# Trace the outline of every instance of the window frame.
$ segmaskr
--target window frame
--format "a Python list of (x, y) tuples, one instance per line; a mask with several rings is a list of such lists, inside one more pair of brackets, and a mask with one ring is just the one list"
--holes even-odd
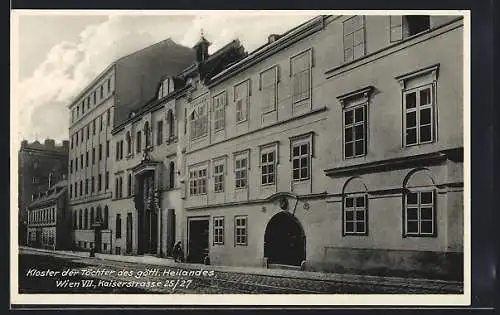
[[(189, 196), (194, 196), (207, 195), (208, 173), (208, 163), (204, 164), (190, 167), (188, 171), (188, 182)], [(204, 187), (204, 191), (202, 193), (200, 187)], [(201, 175), (202, 171), (204, 173), (202, 177)]]
[[(219, 159), (214, 159), (212, 163), (213, 167), (214, 189), (214, 193), (223, 193), (225, 190), (225, 185), (226, 167), (226, 163), (225, 158), (217, 158)], [(215, 168), (221, 167), (222, 165), (222, 172), (219, 171)], [(216, 188), (221, 187), (218, 189)], [(217, 180), (220, 179), (222, 180)]]
[(218, 132), (224, 130), (225, 128), (225, 121), (226, 121), (225, 117), (226, 113), (225, 109), (227, 104), (227, 95), (226, 90), (225, 90), (215, 94), (212, 98), (213, 115), (214, 125), (214, 132)]
[[(308, 100), (312, 100), (312, 68), (314, 67), (313, 48), (311, 47), (290, 57), (289, 62), (289, 75), (291, 79), (291, 92), (292, 104), (296, 104)], [(295, 81), (295, 76), (302, 72), (306, 71), (310, 72), (309, 73), (309, 80), (308, 85), (307, 96), (297, 97), (298, 94), (294, 91)], [(294, 60), (295, 60), (301, 57), (306, 54), (309, 54), (309, 65), (308, 69), (302, 71), (297, 73), (295, 73), (293, 64)]]
[[(344, 106), (342, 112), (343, 130), (342, 128), (343, 143), (342, 148), (344, 160), (357, 158), (362, 157), (367, 155), (368, 141), (368, 100), (367, 100), (360, 103), (358, 103), (348, 106)], [(361, 125), (363, 129), (363, 152), (360, 154), (356, 154), (356, 142), (359, 141), (356, 137), (356, 127)], [(352, 128), (352, 139), (350, 142), (352, 145), (352, 155), (347, 157), (346, 152), (346, 146), (347, 142), (346, 138), (347, 132), (347, 128)], [(356, 122), (356, 110), (362, 107), (363, 119), (361, 122)], [(346, 123), (346, 113), (352, 111), (352, 123), (348, 126)]]
[[(234, 167), (233, 169), (235, 182), (234, 183), (234, 188), (236, 191), (239, 190), (248, 189), (249, 185), (249, 181), (250, 159), (250, 153), (251, 152), (247, 151), (240, 152), (234, 153), (233, 161), (234, 163)], [(241, 165), (241, 160), (245, 160), (245, 165), (243, 168)], [(236, 167), (239, 160), (240, 162), (240, 167)], [(240, 175), (244, 172), (245, 176), (243, 177)], [(243, 179), (245, 184), (242, 186)], [(238, 182), (240, 183), (238, 186)]]
[[(279, 153), (278, 148), (279, 142), (275, 142), (270, 144), (260, 146), (259, 159), (259, 166), (261, 170), (260, 183), (261, 186), (271, 186), (276, 185), (278, 173), (277, 171), (277, 167), (279, 163)], [(271, 164), (273, 166), (272, 178), (272, 182), (263, 183), (264, 175), (268, 179), (270, 175), (269, 171), (264, 174), (264, 167), (268, 168)], [(273, 162), (271, 163), (266, 159), (268, 161), (264, 162), (262, 158), (265, 153), (266, 157), (271, 151), (273, 154)]]
[[(403, 208), (403, 237), (437, 237), (437, 209), (436, 204), (437, 194), (435, 189), (423, 188), (421, 189), (406, 189), (403, 198), (404, 207)], [(421, 231), (422, 227), (422, 221), (421, 216), (422, 208), (431, 208), (431, 219), (423, 219), (423, 221), (431, 222), (432, 232), (430, 233), (424, 233)], [(417, 210), (417, 219), (413, 219), (409, 221), (417, 222), (418, 231), (414, 233), (412, 232), (408, 232), (408, 208), (412, 208)], [(431, 197), (432, 201), (430, 204), (422, 204), (421, 199), (422, 193), (429, 193)], [(411, 194), (417, 194), (417, 202), (416, 206), (409, 207), (408, 196)]]
[[(291, 175), (292, 183), (296, 183), (311, 180), (312, 176), (311, 172), (312, 168), (311, 163), (312, 165), (312, 159), (314, 156), (314, 152), (313, 148), (314, 144), (313, 132), (308, 133), (308, 134), (291, 138), (290, 139), (290, 153), (291, 171)], [(302, 177), (301, 172), (302, 167), (300, 162), (303, 157), (308, 157), (308, 173), (306, 177)], [(294, 170), (298, 169), (293, 167), (293, 163), (294, 159), (299, 159), (299, 178), (296, 179), (294, 176)], [(308, 143), (308, 153), (304, 154), (301, 154), (301, 145)], [(294, 148), (299, 146), (299, 155), (294, 157)]]
[[(249, 78), (238, 83), (233, 86), (233, 100), (235, 107), (235, 120), (236, 124), (241, 123), (248, 121), (248, 111), (250, 103), (251, 89), (251, 79)], [(246, 92), (244, 98), (237, 98), (237, 89), (246, 84)], [(237, 104), (240, 99), (242, 100), (241, 110), (238, 110)], [(244, 117), (242, 116), (244, 112)]]
[[(248, 216), (246, 215), (238, 215), (234, 216), (234, 246), (248, 246)], [(242, 220), (243, 219), (245, 223), (244, 225), (240, 225), (238, 224), (238, 220)], [(238, 230), (243, 230), (244, 234), (238, 234)], [(240, 241), (242, 236), (244, 237), (244, 242)]]
[[(267, 114), (273, 112), (277, 110), (278, 100), (278, 85), (280, 81), (279, 78), (279, 65), (275, 65), (263, 70), (259, 74), (259, 90), (261, 93), (262, 100), (261, 111), (262, 114)], [(266, 106), (264, 104), (264, 89), (270, 89), (273, 88), (274, 92), (274, 104)], [(266, 86), (263, 85), (263, 76), (270, 71), (275, 71), (275, 78), (274, 83)]]
[[(192, 101), (196, 103), (192, 107), (192, 109), (190, 116), (194, 116), (190, 120), (190, 138), (192, 141), (204, 138), (204, 137), (208, 136), (209, 128), (209, 122), (208, 115), (209, 103), (206, 99), (207, 95), (199, 96), (195, 101)], [(199, 114), (201, 111), (203, 114), (201, 117)]]
[[(350, 193), (343, 196), (342, 205), (342, 226), (343, 236), (367, 236), (369, 228), (368, 221), (368, 201), (369, 201), (367, 193)], [(364, 220), (357, 220), (357, 212), (363, 211)], [(357, 203), (357, 199), (362, 197), (363, 201), (363, 206), (358, 208)], [(363, 222), (363, 231), (358, 231), (357, 226), (357, 222)], [(353, 224), (353, 230), (348, 232), (347, 227), (347, 223), (350, 222)], [(352, 207), (347, 208), (347, 199), (352, 199), (353, 205)], [(347, 220), (347, 213), (348, 211), (353, 213), (353, 217), (351, 220)]]
[[(224, 216), (216, 216), (214, 217), (213, 218), (213, 245), (224, 245), (225, 241), (225, 223)], [(218, 224), (215, 223), (218, 222)]]
[[(366, 23), (364, 15), (354, 15), (342, 21), (342, 42), (344, 62), (351, 62), (360, 59), (366, 55)], [(354, 52), (356, 47), (360, 46), (362, 44), (354, 45), (355, 39), (355, 35), (353, 35), (361, 29), (363, 36), (362, 46), (363, 44), (363, 50), (362, 55), (356, 56)], [(362, 24), (361, 28), (353, 29), (350, 33), (346, 33), (346, 22), (358, 17), (361, 17)], [(346, 37), (352, 35), (352, 46), (346, 48)], [(348, 59), (346, 56), (346, 51), (350, 48), (352, 51), (352, 59)]]
[[(406, 88), (402, 90), (403, 123), (403, 143), (404, 147), (418, 146), (435, 142), (436, 136), (436, 125), (435, 112), (436, 108), (435, 81), (410, 88)], [(426, 124), (425, 126), (430, 125), (430, 140), (426, 141), (421, 141), (421, 128), (423, 127), (420, 123), (421, 110), (430, 109), (430, 124)], [(415, 116), (416, 142), (414, 143), (408, 143), (407, 134), (409, 128), (408, 127), (407, 114), (415, 112)], [(421, 92), (426, 89), (430, 89), (430, 103), (422, 105), (420, 103)], [(407, 96), (412, 93), (415, 93), (415, 107), (410, 109), (407, 108)]]

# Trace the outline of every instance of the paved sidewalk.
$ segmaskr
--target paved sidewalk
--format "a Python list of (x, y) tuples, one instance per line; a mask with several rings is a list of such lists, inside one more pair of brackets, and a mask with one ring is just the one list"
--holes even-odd
[[(383, 285), (405, 287), (431, 289), (439, 289), (449, 291), (463, 291), (463, 282), (429, 279), (421, 279), (411, 278), (348, 274), (331, 273), (281, 269), (270, 269), (254, 267), (225, 266), (209, 265), (189, 263), (175, 263), (173, 259), (150, 256), (127, 256), (96, 253), (94, 259), (98, 259), (134, 263), (157, 265), (170, 267), (178, 269), (196, 269), (213, 270), (218, 272), (241, 273), (267, 276), (319, 280), (334, 281), (348, 283), (357, 283)], [(57, 250), (55, 251), (28, 247), (20, 247), (20, 249), (70, 256), (85, 258), (89, 258), (89, 252), (84, 252), (67, 251)]]

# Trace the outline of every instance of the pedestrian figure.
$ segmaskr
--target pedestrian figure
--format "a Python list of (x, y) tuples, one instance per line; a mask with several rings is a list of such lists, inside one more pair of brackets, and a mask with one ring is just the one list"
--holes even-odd
[(183, 262), (183, 254), (182, 250), (181, 241), (178, 241), (174, 246), (173, 251), (173, 255), (175, 263), (176, 262)]

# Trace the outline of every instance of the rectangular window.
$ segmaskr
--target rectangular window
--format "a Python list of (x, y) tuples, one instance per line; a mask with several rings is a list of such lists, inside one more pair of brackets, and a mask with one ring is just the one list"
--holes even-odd
[[(116, 233), (116, 237), (117, 239), (121, 238), (121, 216), (120, 214), (116, 214), (116, 228), (115, 226)], [(117, 250), (118, 252), (120, 251), (118, 250)]]
[(102, 175), (100, 174), (98, 174), (98, 179), (97, 190), (100, 191), (101, 191), (102, 187)]
[(214, 119), (214, 130), (217, 131), (224, 129), (225, 125), (225, 114), (226, 98), (226, 94), (227, 93), (223, 92), (213, 97)]
[(108, 139), (106, 142), (106, 157), (109, 157), (110, 142)]
[(245, 246), (248, 244), (247, 233), (248, 233), (247, 228), (247, 216), (235, 216), (235, 245), (240, 245)]
[(136, 135), (136, 153), (140, 153), (141, 151), (141, 131), (138, 131)]
[(430, 16), (426, 15), (408, 15), (404, 16), (390, 16), (390, 41), (393, 42), (399, 41), (420, 33), (429, 29), (430, 27)]
[(300, 181), (309, 179), (310, 162), (311, 157), (310, 148), (310, 142), (299, 142), (292, 145), (292, 177), (294, 181)]
[(118, 161), (120, 157), (119, 148), (120, 150), (120, 145), (119, 141), (117, 141), (115, 146), (116, 148), (115, 157), (116, 161)]
[(201, 168), (197, 169), (194, 169), (189, 171), (189, 181), (190, 195), (197, 195), (206, 194), (207, 173), (207, 169), (205, 168)]
[(85, 166), (88, 167), (89, 165), (89, 153), (90, 152), (86, 151), (85, 158)]
[(224, 245), (224, 217), (215, 217), (213, 218), (214, 238), (214, 244)]
[(95, 118), (92, 122), (92, 134), (95, 135), (96, 133), (96, 122)]
[(344, 53), (344, 61), (348, 62), (359, 58), (365, 55), (365, 37), (364, 16), (355, 16), (348, 19), (343, 22), (343, 31)]
[[(80, 158), (80, 168), (83, 169), (84, 165), (83, 153), (82, 155), (81, 153)], [(88, 156), (88, 151), (86, 152), (87, 154)], [(87, 160), (88, 162), (88, 159)], [(87, 164), (88, 166), (88, 163)]]
[(344, 199), (344, 234), (366, 234), (367, 230), (367, 223), (366, 202), (367, 200), (365, 195), (360, 196), (346, 197)]
[(99, 161), (103, 160), (102, 159), (102, 144), (99, 144)]
[(406, 236), (427, 236), (435, 234), (435, 226), (434, 199), (434, 195), (433, 191), (421, 191), (417, 192), (410, 192), (406, 194), (405, 224)]
[(293, 87), (292, 88), (292, 97), (293, 103), (295, 103), (306, 100), (310, 98), (311, 90), (311, 81), (312, 51), (308, 50), (296, 56), (291, 59), (291, 74)]
[(238, 189), (246, 188), (247, 186), (247, 172), (248, 168), (247, 157), (246, 155), (242, 156), (239, 156), (235, 158), (235, 187)]
[(89, 186), (88, 188), (89, 184), (88, 179), (85, 179), (85, 194), (86, 196), (89, 192), (89, 188), (88, 190)]
[(261, 151), (261, 185), (270, 185), (275, 183), (276, 160), (276, 153), (274, 149), (269, 149)]
[(109, 189), (109, 171), (106, 171), (105, 176), (105, 190)]
[(111, 117), (111, 112), (109, 108), (107, 111), (106, 117), (107, 121), (106, 123), (108, 127), (110, 125)]
[(404, 97), (403, 97), (405, 117), (405, 142), (406, 146), (428, 143), (432, 142), (434, 137), (434, 119), (433, 115), (434, 107), (434, 99), (432, 91), (432, 84), (410, 90), (404, 91)]
[(90, 138), (90, 125), (87, 125), (85, 129), (86, 129), (86, 137), (88, 141)]
[(73, 171), (73, 160), (70, 160), (70, 175)]
[(95, 162), (95, 155), (96, 151), (95, 148), (92, 148), (92, 163), (94, 166)]
[(104, 130), (103, 129), (103, 115), (100, 115), (99, 118), (100, 131)]
[(161, 120), (157, 122), (157, 130), (156, 141), (158, 146), (162, 144), (163, 140), (163, 121)]
[(219, 192), (223, 192), (224, 190), (224, 161), (218, 161), (214, 162), (214, 190), (216, 193)]
[(104, 96), (104, 88), (102, 84), (100, 87), (100, 98), (102, 99)]
[(366, 141), (367, 137), (366, 118), (366, 104), (348, 109), (344, 109), (344, 154), (345, 158), (349, 158), (353, 157), (362, 156), (366, 154)]
[(95, 191), (95, 178), (93, 175), (91, 178), (91, 193), (94, 193)]
[(250, 92), (250, 80), (247, 80), (239, 84), (234, 87), (234, 99), (236, 110), (236, 122), (241, 122), (247, 120), (247, 110), (249, 106)]
[(95, 105), (97, 102), (97, 94), (95, 90), (93, 93), (93, 104)]
[(202, 103), (197, 105), (193, 111), (191, 115), (191, 139), (199, 138), (207, 135), (208, 131), (208, 126), (207, 105), (204, 101)]
[(275, 66), (265, 71), (260, 74), (260, 87), (262, 98), (262, 112), (265, 113), (270, 112), (276, 110), (277, 100), (277, 94), (278, 72), (278, 68), (279, 67)]

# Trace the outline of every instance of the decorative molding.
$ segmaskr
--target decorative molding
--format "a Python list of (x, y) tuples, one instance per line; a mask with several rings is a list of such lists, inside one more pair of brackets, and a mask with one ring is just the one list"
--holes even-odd
[(432, 79), (431, 81), (437, 81), (439, 69), (440, 64), (438, 63), (433, 65), (406, 73), (407, 74), (400, 75), (394, 78), (400, 83), (400, 84), (403, 89), (407, 88), (406, 87), (406, 83), (407, 81), (415, 78), (418, 77), (426, 75), (430, 75)]
[(338, 96), (337, 98), (343, 107), (345, 107), (348, 102), (354, 99), (364, 99), (364, 102), (367, 102), (374, 90), (374, 87), (370, 85), (370, 86), (365, 87), (345, 94)]

